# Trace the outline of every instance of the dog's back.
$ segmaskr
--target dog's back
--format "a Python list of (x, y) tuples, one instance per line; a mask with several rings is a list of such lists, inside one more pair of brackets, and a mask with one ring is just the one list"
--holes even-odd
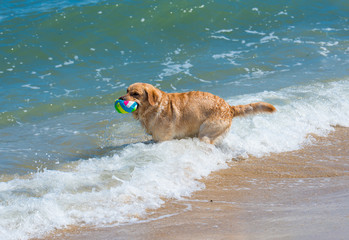
[(189, 137), (197, 137), (201, 140), (208, 143), (215, 143), (225, 135), (229, 131), (233, 117), (242, 116), (264, 112), (272, 112), (276, 111), (275, 107), (268, 103), (261, 102), (235, 106), (231, 106), (223, 99), (210, 93), (197, 91), (181, 93), (166, 93), (149, 84), (139, 83), (130, 85), (127, 95), (120, 97), (124, 100), (136, 101), (138, 105), (137, 111), (133, 112), (133, 116), (140, 121), (147, 132), (152, 135), (155, 141), (163, 141), (177, 138), (177, 139)]

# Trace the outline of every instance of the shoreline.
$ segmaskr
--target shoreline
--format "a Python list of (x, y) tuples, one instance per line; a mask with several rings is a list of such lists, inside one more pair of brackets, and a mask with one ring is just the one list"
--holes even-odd
[(201, 180), (206, 186), (203, 190), (195, 192), (190, 197), (179, 200), (169, 200), (159, 209), (150, 212), (146, 219), (138, 222), (103, 228), (82, 228), (76, 227), (57, 231), (46, 239), (190, 239), (345, 239), (349, 234), (349, 192), (348, 188), (349, 184), (349, 128), (343, 127), (337, 127), (326, 137), (319, 137), (315, 136), (316, 140), (312, 145), (305, 146), (299, 150), (269, 155), (261, 158), (252, 157), (230, 163), (229, 168), (211, 173), (208, 178)]

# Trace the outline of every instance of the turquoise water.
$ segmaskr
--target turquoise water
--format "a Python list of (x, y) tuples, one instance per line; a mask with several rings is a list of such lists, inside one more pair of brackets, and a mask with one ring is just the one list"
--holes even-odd
[[(0, 35), (0, 76), (1, 80), (0, 95), (1, 112), (0, 116), (1, 152), (2, 158), (0, 168), (2, 173), (27, 172), (29, 167), (17, 164), (31, 164), (36, 150), (43, 161), (42, 165), (55, 161), (64, 161), (71, 156), (75, 158), (79, 156), (71, 152), (88, 150), (99, 146), (96, 140), (105, 136), (98, 136), (100, 131), (104, 131), (109, 122), (119, 118), (112, 109), (112, 101), (124, 92), (129, 84), (140, 81), (151, 83), (166, 91), (177, 91), (198, 90), (209, 91), (226, 98), (239, 95), (264, 91), (275, 91), (286, 87), (331, 79), (344, 78), (348, 73), (348, 3), (344, 1), (321, 1), (311, 2), (267, 1), (260, 3), (252, 1), (177, 1), (171, 2), (159, 1), (47, 1), (12, 1), (1, 5), (0, 11), (1, 26)], [(69, 136), (71, 148), (62, 147), (53, 140), (60, 128), (64, 133), (57, 134), (61, 138)], [(56, 133), (45, 132), (43, 138), (39, 132), (46, 128), (50, 129)], [(53, 130), (56, 123), (66, 125)], [(98, 127), (94, 127), (99, 121), (103, 123)], [(48, 162), (45, 153), (51, 155)], [(68, 118), (71, 114), (80, 116)], [(80, 133), (71, 135), (68, 131)], [(78, 126), (69, 129), (74, 124)]]
[[(343, 1), (151, 1), (42, 1), (38, 0), (22, 1), (2, 1), (0, 8), (0, 216), (8, 216), (0, 221), (0, 232), (5, 238), (24, 239), (69, 225), (93, 222), (97, 224), (125, 222), (136, 220), (126, 216), (141, 215), (148, 208), (157, 208), (162, 198), (183, 196), (202, 187), (194, 179), (207, 176), (211, 171), (224, 167), (227, 160), (239, 156), (258, 155), (296, 149), (312, 141), (307, 137), (309, 133), (326, 134), (335, 125), (349, 126), (349, 1)], [(172, 141), (164, 144), (154, 144), (130, 115), (118, 115), (113, 108), (113, 101), (124, 93), (127, 86), (135, 82), (148, 82), (168, 92), (195, 90), (208, 91), (225, 98), (231, 105), (263, 100), (274, 104), (279, 110), (275, 116), (262, 116), (234, 121), (232, 131), (221, 147), (205, 146), (195, 140)], [(136, 203), (140, 210), (132, 204), (128, 209), (124, 200), (117, 199), (115, 205), (109, 205), (104, 196), (137, 195), (123, 185), (137, 186), (144, 182), (144, 192), (151, 188), (158, 189), (150, 198), (139, 193), (146, 200)], [(163, 164), (171, 164), (163, 179), (173, 191), (160, 187), (154, 169), (165, 172)], [(98, 202), (101, 211), (93, 212), (78, 208), (84, 199)], [(61, 215), (61, 219), (51, 219), (43, 206), (43, 201), (49, 202)], [(217, 159), (188, 172), (187, 165), (205, 162), (209, 159)], [(181, 188), (174, 187), (173, 174), (188, 184)], [(34, 208), (43, 220), (27, 226), (34, 217)], [(23, 226), (24, 231), (9, 227), (14, 223)], [(184, 164), (182, 169), (171, 162), (179, 160)], [(145, 179), (153, 175), (155, 180), (148, 184)], [(59, 187), (53, 183), (67, 179)], [(20, 209), (26, 213), (19, 218)], [(33, 206), (22, 209), (23, 204)], [(189, 179), (178, 177), (189, 175)]]

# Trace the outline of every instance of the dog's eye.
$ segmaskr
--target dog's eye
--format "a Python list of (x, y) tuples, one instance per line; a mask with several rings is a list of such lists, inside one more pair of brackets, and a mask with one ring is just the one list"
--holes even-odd
[(130, 96), (134, 97), (138, 97), (141, 96), (137, 93), (135, 92), (130, 94), (132, 95)]

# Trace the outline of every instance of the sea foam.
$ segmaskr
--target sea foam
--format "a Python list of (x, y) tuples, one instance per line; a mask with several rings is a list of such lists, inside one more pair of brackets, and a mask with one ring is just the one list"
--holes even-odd
[(245, 118), (239, 118), (233, 119), (232, 130), (223, 143), (229, 146), (231, 150), (237, 154), (261, 156), (270, 153), (287, 151), (299, 149), (305, 144), (311, 143), (313, 139), (310, 134), (315, 134), (324, 136), (334, 129), (333, 127), (337, 125), (349, 127), (349, 80), (328, 82), (312, 84), (313, 85), (291, 87), (283, 89), (277, 92), (263, 92), (258, 94), (241, 96), (228, 100), (231, 105), (245, 104), (250, 102), (259, 101), (264, 101), (276, 103), (277, 112), (270, 115), (261, 115)]
[(160, 207), (164, 198), (180, 198), (184, 196), (189, 196), (192, 191), (202, 189), (205, 185), (195, 180), (206, 176), (212, 171), (225, 167), (227, 158), (219, 149), (205, 144), (195, 139), (191, 139), (148, 144), (140, 143), (130, 145), (112, 156), (82, 160), (58, 170), (48, 170), (22, 178), (0, 183), (0, 196), (2, 200), (0, 207), (0, 232), (3, 239), (24, 239), (41, 236), (47, 232), (74, 224), (82, 225), (91, 224), (99, 226), (135, 221), (146, 214), (146, 210)]

